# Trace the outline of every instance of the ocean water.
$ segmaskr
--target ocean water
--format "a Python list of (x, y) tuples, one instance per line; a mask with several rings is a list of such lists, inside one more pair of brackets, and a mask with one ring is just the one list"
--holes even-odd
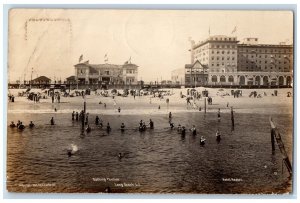
[[(110, 192), (121, 193), (184, 193), (207, 194), (258, 194), (285, 193), (292, 192), (292, 182), (284, 165), (282, 168), (282, 157), (278, 148), (272, 154), (270, 133), (269, 114), (256, 114), (235, 112), (235, 127), (232, 132), (230, 113), (222, 113), (220, 123), (215, 112), (183, 112), (173, 113), (173, 121), (176, 127), (179, 123), (189, 129), (195, 124), (197, 131), (197, 136), (192, 136), (189, 130), (184, 138), (174, 129), (169, 129), (168, 114), (145, 114), (125, 115), (121, 114), (107, 115), (96, 114), (102, 118), (105, 127), (108, 121), (113, 129), (108, 133), (94, 124), (95, 114), (90, 113), (89, 120), (92, 131), (82, 136), (80, 122), (72, 121), (70, 113), (59, 111), (55, 113), (49, 103), (36, 105), (20, 103), (10, 103), (7, 118), (8, 124), (12, 121), (21, 120), (26, 126), (32, 119), (36, 126), (32, 129), (27, 128), (21, 131), (7, 127), (7, 190), (14, 192), (81, 192), (96, 193), (106, 192), (109, 186)], [(293, 119), (291, 114), (272, 114), (273, 120), (277, 124), (290, 159), (292, 162), (293, 130)], [(154, 129), (147, 129), (144, 133), (137, 130), (140, 119), (148, 123), (150, 118), (154, 121)], [(77, 109), (81, 107), (76, 104), (66, 103), (62, 104), (61, 109)], [(217, 128), (221, 133), (221, 142), (217, 142), (215, 136)], [(68, 150), (72, 150), (72, 145), (78, 149), (72, 156), (68, 156)], [(205, 136), (206, 144), (200, 147), (200, 136)], [(126, 130), (123, 134), (119, 128), (123, 121), (126, 126)], [(50, 120), (53, 115), (56, 125), (50, 126)], [(21, 106), (28, 112), (17, 113)], [(117, 157), (120, 152), (123, 158)]]

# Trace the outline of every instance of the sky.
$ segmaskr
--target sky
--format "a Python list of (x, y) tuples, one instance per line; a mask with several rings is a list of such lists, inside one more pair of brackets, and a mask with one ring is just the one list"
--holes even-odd
[[(107, 53), (109, 64), (124, 64), (131, 56), (131, 62), (139, 66), (138, 80), (150, 81), (171, 80), (171, 70), (185, 67), (184, 65), (190, 63), (190, 54), (188, 50), (190, 46), (189, 37), (197, 42), (204, 40), (209, 37), (209, 30), (211, 35), (223, 35), (234, 36), (241, 40), (247, 37), (258, 37), (261, 44), (277, 44), (284, 41), (289, 44), (293, 44), (293, 13), (289, 11), (273, 11), (201, 10), (123, 10), (77, 9), (12, 9), (9, 13), (9, 24), (8, 77), (9, 81), (28, 80), (44, 75), (54, 80), (64, 80), (75, 73), (74, 65), (78, 63), (80, 55), (83, 55), (83, 61), (89, 60), (89, 64), (103, 64)], [(236, 26), (236, 32), (232, 33)]]

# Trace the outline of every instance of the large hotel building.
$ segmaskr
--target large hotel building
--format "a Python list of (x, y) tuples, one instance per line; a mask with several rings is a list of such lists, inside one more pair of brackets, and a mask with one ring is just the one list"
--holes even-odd
[(293, 77), (293, 46), (282, 43), (277, 45), (273, 44), (258, 44), (258, 38), (247, 38), (240, 42), (234, 37), (219, 35), (217, 36), (211, 36), (204, 41), (196, 43), (191, 39), (191, 63), (185, 65), (184, 71), (174, 70), (172, 73), (173, 82), (179, 83), (188, 86), (213, 85), (219, 86), (224, 85), (236, 85), (241, 86), (245, 85), (258, 86), (291, 86)]

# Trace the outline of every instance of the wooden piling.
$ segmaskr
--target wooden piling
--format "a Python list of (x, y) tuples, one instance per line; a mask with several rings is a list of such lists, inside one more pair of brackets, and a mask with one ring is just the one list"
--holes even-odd
[(292, 166), (287, 154), (286, 150), (285, 149), (284, 144), (281, 139), (281, 136), (276, 126), (272, 120), (271, 116), (269, 119), (271, 127), (271, 134), (272, 150), (275, 150), (275, 146), (273, 146), (274, 140), (275, 137), (278, 146), (283, 157), (283, 161), (285, 164), (286, 168), (287, 168), (289, 173), (292, 174)]
[(207, 98), (205, 98), (204, 101), (204, 109), (206, 115), (206, 102)]
[(232, 132), (234, 129), (234, 116), (233, 107), (231, 107), (231, 119), (232, 127), (231, 125), (232, 128)]

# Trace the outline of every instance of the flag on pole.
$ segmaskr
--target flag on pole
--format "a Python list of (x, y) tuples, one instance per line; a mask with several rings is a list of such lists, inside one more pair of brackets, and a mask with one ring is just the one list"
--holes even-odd
[(129, 64), (131, 64), (131, 55), (128, 61)]
[(108, 61), (108, 59), (107, 52), (104, 57), (104, 62), (107, 63)]
[(235, 26), (231, 33), (232, 34), (236, 32), (237, 30), (237, 26)]
[(208, 31), (210, 37), (210, 25), (209, 27), (209, 30)]
[(80, 63), (83, 59), (83, 55), (80, 55), (79, 60)]

